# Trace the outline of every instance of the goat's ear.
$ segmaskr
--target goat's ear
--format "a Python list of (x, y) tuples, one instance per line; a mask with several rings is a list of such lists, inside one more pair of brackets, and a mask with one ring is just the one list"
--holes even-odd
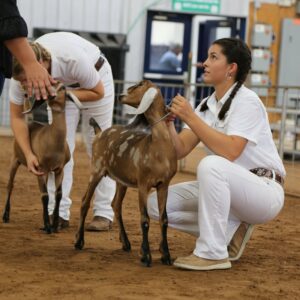
[(157, 89), (153, 87), (150, 87), (144, 94), (137, 109), (136, 114), (141, 114), (145, 112), (150, 106), (153, 102), (157, 94)]
[(29, 98), (29, 102), (31, 102), (32, 103), (31, 108), (27, 110), (22, 112), (23, 114), (27, 114), (31, 112), (40, 106), (44, 103), (44, 100), (35, 100), (37, 99), (33, 96)]
[(83, 110), (88, 109), (84, 107), (80, 101), (71, 91), (67, 91), (66, 96), (67, 94), (67, 99), (73, 102), (77, 107), (78, 108), (81, 110)]

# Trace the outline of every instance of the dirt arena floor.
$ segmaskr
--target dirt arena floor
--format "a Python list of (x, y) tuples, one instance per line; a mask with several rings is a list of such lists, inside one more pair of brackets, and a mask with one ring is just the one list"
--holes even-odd
[[(111, 232), (95, 233), (87, 232), (85, 248), (81, 251), (74, 250), (74, 238), (78, 223), (80, 202), (88, 182), (89, 163), (82, 144), (77, 145), (75, 159), (75, 177), (72, 195), (73, 201), (70, 228), (55, 234), (48, 235), (39, 230), (42, 223), (42, 207), (35, 177), (23, 167), (20, 168), (16, 178), (12, 201), (11, 220), (9, 224), (2, 223), (2, 214), (4, 206), (9, 163), (12, 149), (12, 138), (0, 137), (0, 203), (1, 211), (0, 234), (0, 299), (123, 299), (167, 299), (171, 300), (182, 299), (300, 299), (300, 199), (287, 196), (284, 208), (278, 217), (270, 223), (257, 226), (249, 243), (241, 259), (233, 264), (231, 269), (223, 271), (198, 272), (179, 270), (172, 266), (165, 266), (160, 263), (160, 255), (158, 249), (158, 242), (160, 238), (159, 228), (156, 222), (151, 223), (149, 236), (152, 249), (153, 265), (149, 268), (142, 266), (139, 260), (139, 251), (141, 240), (138, 208), (137, 193), (134, 189), (129, 190), (124, 203), (124, 220), (133, 250), (129, 253), (122, 252), (118, 237), (118, 229), (115, 223)], [(169, 229), (168, 233), (170, 250), (173, 258), (188, 254), (193, 250), (195, 238), (191, 236)], [(173, 182), (191, 180), (194, 176), (185, 174), (177, 174)], [(91, 209), (87, 220), (91, 220)]]

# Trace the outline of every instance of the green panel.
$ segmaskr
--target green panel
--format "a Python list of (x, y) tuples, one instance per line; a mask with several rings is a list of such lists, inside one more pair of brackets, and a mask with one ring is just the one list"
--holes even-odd
[(172, 0), (172, 4), (173, 10), (178, 11), (188, 12), (201, 13), (205, 13), (218, 14), (220, 11), (220, 0), (209, 0), (205, 1), (197, 0)]

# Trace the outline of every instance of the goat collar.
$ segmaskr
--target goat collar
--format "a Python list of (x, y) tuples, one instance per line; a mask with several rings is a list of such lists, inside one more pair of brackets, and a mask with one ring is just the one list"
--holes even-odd
[(150, 87), (144, 94), (139, 105), (136, 109), (132, 107), (131, 106), (129, 114), (136, 114), (134, 115), (143, 114), (148, 109), (153, 102), (157, 94), (157, 89), (153, 87)]

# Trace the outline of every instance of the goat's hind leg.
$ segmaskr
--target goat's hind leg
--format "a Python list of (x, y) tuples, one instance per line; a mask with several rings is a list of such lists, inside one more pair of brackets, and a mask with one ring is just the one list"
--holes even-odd
[(168, 192), (168, 185), (164, 184), (163, 186), (162, 184), (157, 187), (157, 194), (159, 213), (159, 221), (161, 229), (161, 240), (160, 247), (159, 249), (162, 255), (161, 258), (161, 262), (166, 265), (172, 265), (172, 260), (169, 251), (167, 237), (168, 219), (166, 209), (166, 204)]
[(50, 222), (49, 214), (48, 213), (48, 209), (49, 197), (47, 189), (47, 183), (48, 175), (43, 175), (45, 176), (38, 176), (38, 182), (41, 194), (41, 198), (43, 207), (43, 215), (44, 227), (42, 228), (40, 228), (46, 232), (46, 233), (51, 234), (52, 232), (52, 228)]
[(80, 220), (78, 230), (76, 234), (75, 249), (79, 250), (83, 249), (84, 245), (84, 226), (86, 217), (90, 206), (90, 202), (94, 193), (95, 189), (103, 176), (101, 173), (101, 175), (94, 173), (93, 173), (90, 178), (87, 190), (82, 200), (80, 214)]
[(125, 229), (123, 222), (122, 215), (122, 203), (127, 190), (127, 187), (117, 182), (116, 188), (116, 192), (114, 198), (112, 202), (112, 206), (114, 211), (115, 217), (118, 223), (119, 227), (119, 238), (122, 244), (122, 249), (127, 252), (131, 250), (131, 246), (127, 235)]
[(19, 166), (20, 166), (20, 163), (15, 157), (11, 163), (9, 179), (7, 186), (7, 195), (5, 207), (3, 215), (3, 221), (4, 223), (8, 223), (10, 218), (10, 199), (13, 187), (14, 181), (15, 176)]

